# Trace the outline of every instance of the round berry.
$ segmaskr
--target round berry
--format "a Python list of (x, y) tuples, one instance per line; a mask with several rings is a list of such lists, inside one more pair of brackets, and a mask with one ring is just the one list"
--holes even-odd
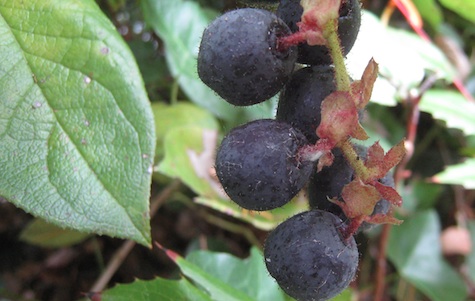
[(286, 24), (274, 14), (266, 10), (251, 8), (244, 8), (227, 12), (212, 22), (204, 32), (201, 41), (197, 64), (199, 77), (207, 85), (228, 102), (237, 106), (247, 106), (262, 102), (277, 94), (288, 80), (293, 70), (297, 55), (296, 47), (292, 47), (286, 50), (277, 50), (277, 41), (279, 37), (289, 35), (291, 31)]
[[(340, 16), (338, 20), (338, 33), (343, 51), (344, 55), (347, 55), (355, 43), (361, 24), (361, 10), (359, 0), (343, 0), (340, 9)], [(298, 46), (298, 57), (297, 62), (304, 64), (315, 65), (327, 65), (332, 63), (332, 59), (326, 46), (321, 45), (313, 46), (304, 43)], [(277, 10), (276, 14), (288, 25), (292, 32), (298, 31), (297, 21), (299, 23), (304, 10), (300, 4), (300, 0), (281, 0), (280, 4)]]
[(307, 141), (303, 134), (286, 123), (268, 119), (254, 121), (233, 129), (223, 140), (218, 150), (216, 160), (216, 169), (217, 175), (225, 191), (233, 201), (245, 209), (262, 211), (276, 208), (282, 206), (291, 200), (302, 188), (306, 184), (313, 169), (314, 163), (310, 162), (300, 162), (297, 153), (302, 146), (306, 145)]
[(279, 97), (276, 119), (289, 123), (293, 126), (298, 129), (306, 136), (310, 143), (314, 144), (318, 139), (315, 129), (319, 126), (321, 119), (321, 104), (324, 99), (336, 89), (334, 78), (334, 69), (330, 66), (313, 66), (300, 69), (292, 75), (290, 80), (285, 86)]
[(281, 288), (289, 295), (297, 300), (327, 300), (337, 295), (348, 286), (350, 282), (354, 279), (358, 264), (358, 250), (353, 236), (347, 240), (343, 239), (340, 233), (340, 228), (346, 226), (339, 218), (331, 213), (319, 210), (311, 210), (296, 215), (285, 221), (272, 231), (265, 242), (264, 251), (265, 262), (270, 275), (274, 277)]

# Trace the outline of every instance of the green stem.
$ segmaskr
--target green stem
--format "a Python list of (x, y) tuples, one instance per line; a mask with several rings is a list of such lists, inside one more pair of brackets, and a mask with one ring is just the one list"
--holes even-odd
[(325, 27), (323, 34), (327, 41), (328, 45), (327, 45), (335, 67), (335, 71), (336, 87), (338, 91), (350, 91), (350, 82), (348, 74), (344, 60), (344, 57), (340, 41), (338, 35), (338, 19), (328, 22)]
[(349, 140), (348, 140), (341, 142), (338, 146), (342, 151), (347, 161), (351, 166), (355, 172), (355, 173), (364, 183), (366, 179), (367, 180), (370, 175), (368, 168), (366, 167)]

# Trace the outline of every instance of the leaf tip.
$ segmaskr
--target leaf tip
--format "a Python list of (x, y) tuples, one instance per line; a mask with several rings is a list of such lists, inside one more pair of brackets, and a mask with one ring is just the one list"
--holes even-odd
[(159, 249), (164, 251), (167, 256), (173, 261), (176, 262), (180, 257), (181, 256), (177, 253), (162, 246), (160, 243), (156, 242), (155, 243), (155, 244)]

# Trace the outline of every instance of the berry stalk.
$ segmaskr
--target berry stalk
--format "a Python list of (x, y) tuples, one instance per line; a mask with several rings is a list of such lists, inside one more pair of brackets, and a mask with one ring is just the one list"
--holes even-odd
[(340, 40), (338, 36), (338, 19), (328, 21), (326, 25), (323, 34), (327, 41), (327, 46), (329, 50), (333, 63), (335, 67), (335, 77), (336, 81), (337, 91), (350, 91), (350, 82), (344, 59), (343, 53)]
[(368, 173), (369, 175), (368, 169), (364, 164), (362, 160), (359, 157), (354, 147), (350, 142), (349, 140), (345, 140), (338, 145), (341, 150), (347, 161), (355, 172), (356, 175), (364, 181), (368, 178)]
[[(386, 154), (377, 142), (369, 148), (367, 157), (364, 161), (359, 157), (354, 145), (350, 141), (351, 137), (360, 140), (365, 140), (369, 137), (359, 123), (358, 110), (362, 110), (368, 104), (378, 72), (377, 64), (371, 60), (365, 70), (361, 79), (351, 82), (345, 64), (343, 51), (338, 31), (338, 17), (327, 17), (334, 12), (333, 0), (321, 0), (307, 1), (301, 0), (304, 11), (299, 28), (305, 30), (308, 44), (322, 44), (327, 46), (335, 71), (336, 90), (325, 98), (321, 105), (321, 122), (316, 131), (319, 139), (316, 144), (300, 150), (301, 159), (314, 160), (319, 157), (319, 170), (325, 166), (332, 165), (334, 157), (329, 151), (336, 147), (340, 148), (348, 163), (354, 171), (354, 179), (344, 187), (341, 195), (342, 199), (334, 198), (330, 200), (340, 207), (349, 220), (348, 226), (340, 231), (346, 240), (353, 236), (363, 222), (376, 223), (389, 223), (398, 224), (401, 222), (388, 214), (371, 215), (378, 201), (384, 199), (397, 206), (401, 205), (402, 201), (398, 193), (391, 187), (383, 185), (379, 182), (404, 156), (405, 151), (402, 142), (394, 147)], [(328, 13), (319, 9), (325, 6), (328, 2)]]

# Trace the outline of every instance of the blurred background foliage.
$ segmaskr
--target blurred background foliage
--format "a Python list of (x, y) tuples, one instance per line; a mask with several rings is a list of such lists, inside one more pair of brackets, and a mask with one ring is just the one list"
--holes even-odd
[[(364, 9), (362, 26), (357, 42), (346, 60), (351, 74), (358, 79), (371, 56), (380, 64), (380, 75), (362, 123), (374, 141), (378, 139), (386, 150), (403, 138), (407, 139), (408, 156), (395, 171), (397, 186), (405, 204), (394, 213), (405, 222), (400, 226), (380, 226), (357, 237), (361, 255), (359, 275), (350, 288), (334, 300), (475, 300), (475, 101), (475, 2), (470, 0), (413, 0), (397, 1), (367, 0), (361, 2)], [(221, 191), (212, 172), (215, 149), (221, 138), (236, 125), (259, 118), (273, 118), (276, 106), (276, 98), (250, 108), (238, 108), (227, 104), (201, 82), (196, 73), (196, 59), (201, 33), (208, 23), (222, 12), (244, 5), (233, 0), (98, 0), (101, 9), (113, 22), (133, 52), (143, 77), (155, 117), (157, 144), (152, 191), (152, 202), (157, 201), (157, 210), (152, 219), (152, 239), (162, 245), (151, 250), (138, 246), (129, 249), (106, 286), (101, 300), (289, 300), (268, 276), (259, 250), (269, 230), (288, 217), (307, 208), (305, 193), (298, 195), (292, 203), (269, 212), (256, 213), (243, 210), (229, 201)], [(11, 216), (2, 223), (16, 224), (13, 213), (18, 215), (18, 240), (10, 239), (17, 248), (25, 248), (28, 266), (18, 261), (0, 284), (0, 293), (11, 299), (63, 300), (78, 299), (88, 292), (124, 246), (120, 240), (76, 233), (59, 229), (12, 209)], [(56, 278), (75, 270), (76, 275), (69, 285)], [(48, 266), (45, 262), (60, 257), (63, 264)], [(171, 190), (164, 198), (160, 192), (167, 189)], [(174, 252), (163, 253), (164, 247)], [(55, 290), (61, 284), (64, 290)]]

